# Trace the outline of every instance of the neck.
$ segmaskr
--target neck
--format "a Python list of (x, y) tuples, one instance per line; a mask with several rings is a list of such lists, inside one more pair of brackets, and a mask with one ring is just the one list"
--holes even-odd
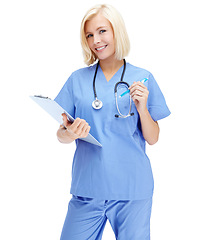
[(100, 66), (103, 71), (103, 72), (107, 73), (111, 73), (117, 71), (122, 65), (123, 67), (124, 62), (123, 60), (119, 60), (116, 59), (112, 60), (100, 60), (99, 63)]

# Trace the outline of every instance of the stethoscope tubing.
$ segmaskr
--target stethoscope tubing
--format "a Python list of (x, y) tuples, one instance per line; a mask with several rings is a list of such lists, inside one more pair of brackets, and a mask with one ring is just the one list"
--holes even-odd
[[(129, 88), (129, 84), (123, 81), (123, 79), (126, 69), (126, 63), (125, 59), (123, 59), (124, 63), (123, 71), (121, 77), (120, 81), (116, 83), (114, 89), (114, 93), (118, 92), (117, 91), (117, 88), (118, 84), (123, 83), (127, 85)], [(94, 98), (97, 99), (97, 95), (95, 83), (96, 78), (99, 65), (99, 61), (98, 61), (95, 72), (93, 80), (93, 84)]]
[[(116, 105), (119, 115), (117, 114), (115, 114), (115, 117), (120, 118), (118, 117), (124, 118), (135, 115), (133, 114), (135, 113), (131, 113), (131, 96), (130, 99), (130, 107), (128, 115), (123, 115), (120, 111), (118, 106), (117, 95), (117, 89), (119, 84), (123, 84), (127, 86), (127, 88), (129, 88), (129, 84), (128, 83), (123, 81), (123, 79), (126, 69), (126, 63), (125, 59), (123, 59), (124, 63), (122, 74), (119, 82), (116, 83), (114, 88), (114, 92), (116, 100)], [(92, 107), (97, 110), (102, 108), (103, 104), (97, 97), (97, 95), (95, 83), (98, 69), (99, 65), (99, 61), (98, 61), (95, 72), (93, 80), (93, 84), (94, 98), (95, 99), (92, 103)]]

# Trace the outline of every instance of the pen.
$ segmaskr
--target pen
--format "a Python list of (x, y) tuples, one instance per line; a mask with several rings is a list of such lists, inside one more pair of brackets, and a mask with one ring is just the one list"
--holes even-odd
[[(119, 96), (120, 99), (122, 97), (131, 91), (129, 90), (126, 91)], [(148, 79), (149, 78), (145, 78), (139, 81), (142, 83), (145, 83)]]

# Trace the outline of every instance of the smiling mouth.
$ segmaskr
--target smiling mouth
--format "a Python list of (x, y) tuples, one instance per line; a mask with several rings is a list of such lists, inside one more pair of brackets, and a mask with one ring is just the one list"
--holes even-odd
[(98, 48), (95, 48), (96, 51), (100, 51), (106, 48), (108, 46), (106, 45)]

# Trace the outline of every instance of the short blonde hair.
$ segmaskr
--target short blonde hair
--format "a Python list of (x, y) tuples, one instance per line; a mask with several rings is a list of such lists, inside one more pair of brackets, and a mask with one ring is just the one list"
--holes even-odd
[(88, 65), (92, 64), (96, 61), (97, 57), (91, 50), (88, 45), (85, 33), (85, 25), (87, 21), (92, 19), (94, 17), (99, 13), (101, 13), (111, 24), (113, 30), (115, 42), (115, 53), (116, 59), (121, 60), (128, 55), (130, 48), (130, 44), (128, 36), (125, 25), (123, 19), (120, 14), (115, 8), (110, 5), (106, 4), (101, 4), (103, 5), (97, 5), (90, 9), (86, 14), (83, 19), (81, 23), (80, 36), (81, 34), (81, 43), (83, 51), (84, 58), (84, 62)]

